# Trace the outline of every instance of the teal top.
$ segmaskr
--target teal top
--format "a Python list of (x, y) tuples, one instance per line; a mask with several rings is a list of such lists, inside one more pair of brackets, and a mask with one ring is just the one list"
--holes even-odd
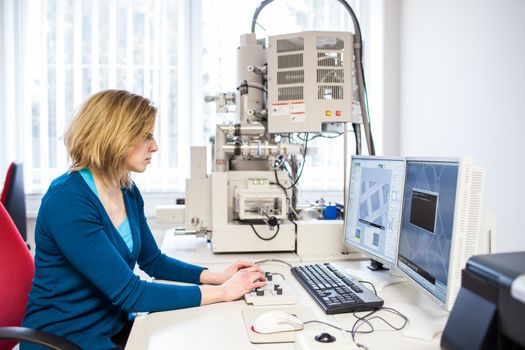
[[(197, 306), (201, 304), (201, 293), (198, 285), (176, 285), (144, 280), (134, 273), (137, 264), (140, 269), (157, 280), (165, 280), (199, 284), (203, 267), (189, 264), (167, 256), (159, 250), (144, 214), (144, 202), (139, 190), (134, 184), (122, 190), (133, 239), (133, 251), (129, 250), (109, 218), (97, 195), (92, 191), (77, 170), (63, 175), (53, 181), (41, 202), (35, 228), (35, 275), (29, 296), (23, 325), (64, 337), (86, 350), (112, 349), (116, 347), (110, 338), (121, 330), (131, 313), (164, 311)], [(21, 343), (20, 350), (42, 349), (35, 344)]]
[[(131, 230), (127, 216), (126, 219), (116, 228), (118, 232), (123, 239), (127, 246), (131, 253), (133, 249), (133, 242)], [(79, 172), (89, 187), (94, 193), (98, 197), (99, 197), (98, 193), (92, 172), (88, 169), (80, 169)]]

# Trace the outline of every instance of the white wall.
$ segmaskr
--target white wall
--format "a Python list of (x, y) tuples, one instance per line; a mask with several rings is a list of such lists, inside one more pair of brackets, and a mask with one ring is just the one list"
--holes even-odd
[(525, 80), (525, 0), (400, 0), (395, 2), (399, 7), (387, 5), (387, 16), (399, 15), (399, 53), (395, 49), (387, 52), (394, 61), (399, 58), (399, 91), (392, 87), (386, 94), (399, 96), (399, 152), (403, 155), (459, 156), (471, 156), (486, 169), (485, 207), (495, 211), (498, 219), (499, 251), (525, 250), (525, 228), (523, 224), (525, 213)]

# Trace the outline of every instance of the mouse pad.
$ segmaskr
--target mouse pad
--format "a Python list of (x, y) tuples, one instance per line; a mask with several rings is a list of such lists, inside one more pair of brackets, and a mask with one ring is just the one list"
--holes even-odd
[(296, 315), (302, 322), (317, 319), (311, 308), (304, 306), (300, 306), (294, 305), (290, 306), (284, 305), (279, 306), (257, 307), (249, 307), (245, 308), (241, 311), (243, 316), (246, 332), (247, 332), (251, 343), (268, 343), (295, 342), (295, 338), (297, 334), (303, 330), (281, 332), (266, 334), (255, 333), (251, 328), (257, 318), (264, 313), (273, 310), (279, 310), (288, 312)]

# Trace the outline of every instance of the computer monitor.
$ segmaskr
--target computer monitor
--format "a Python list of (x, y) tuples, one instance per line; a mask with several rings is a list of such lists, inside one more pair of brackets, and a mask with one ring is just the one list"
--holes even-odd
[(465, 266), (467, 259), (476, 253), (479, 240), (482, 193), (484, 173), (482, 168), (475, 167), (472, 159), (442, 159), (406, 158), (406, 175), (397, 262), (398, 268), (450, 310), (453, 305), (461, 284), (461, 271)]
[(405, 160), (401, 158), (394, 158), (371, 156), (352, 156), (349, 186), (344, 228), (344, 236), (345, 244), (371, 257), (370, 269), (387, 269), (383, 264), (395, 267), (397, 255), (398, 237), (401, 214), (402, 198), (405, 173)]

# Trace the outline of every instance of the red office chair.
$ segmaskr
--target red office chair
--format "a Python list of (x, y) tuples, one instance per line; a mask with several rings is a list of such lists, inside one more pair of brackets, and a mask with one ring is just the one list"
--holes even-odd
[(21, 341), (34, 343), (52, 349), (81, 350), (81, 348), (69, 341), (56, 335), (20, 326), (23, 318), (34, 275), (34, 266), (33, 259), (14, 223), (4, 206), (0, 203), (0, 350), (11, 350), (17, 343)]
[(24, 241), (27, 245), (26, 211), (25, 192), (24, 186), (23, 163), (13, 162), (9, 166), (0, 199), (0, 201), (4, 206), (13, 220)]

